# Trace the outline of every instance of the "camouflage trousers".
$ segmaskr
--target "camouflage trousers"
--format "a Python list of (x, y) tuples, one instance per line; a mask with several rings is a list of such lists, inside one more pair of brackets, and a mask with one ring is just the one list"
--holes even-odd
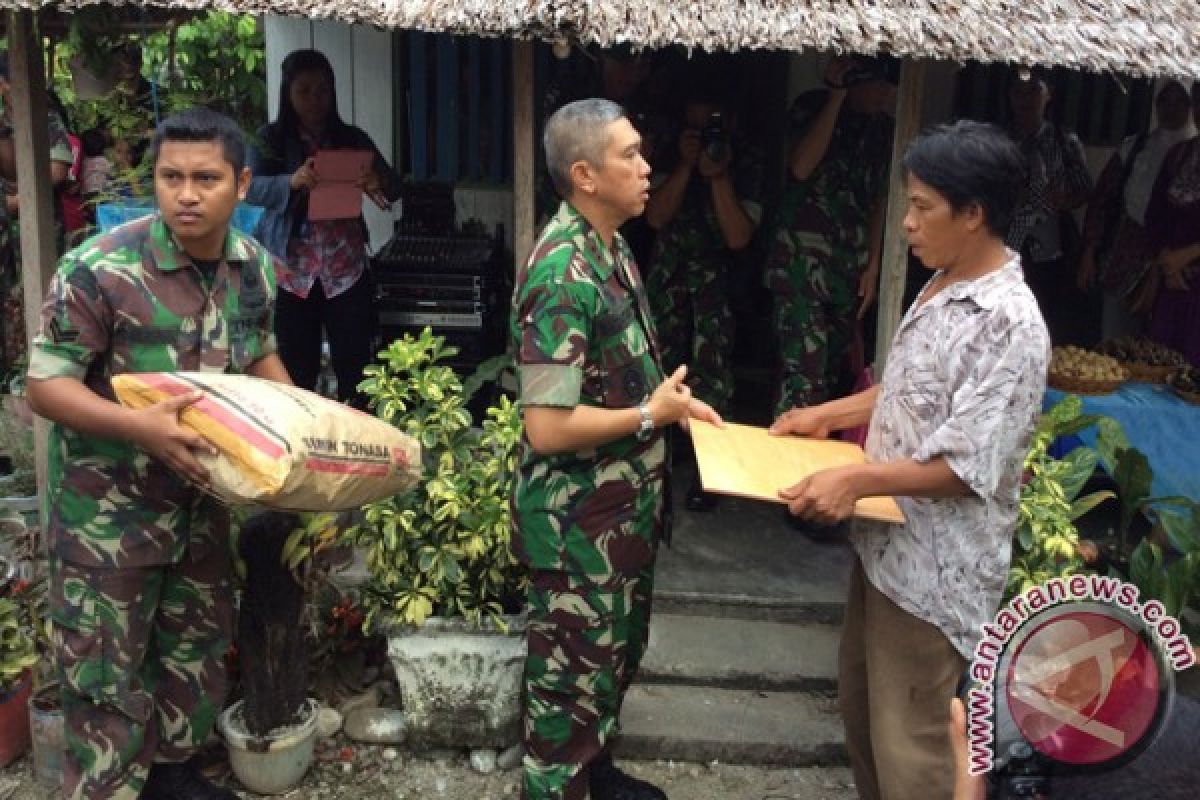
[(816, 405), (829, 399), (844, 387), (849, 374), (847, 357), (854, 338), (862, 253), (856, 248), (836, 244), (819, 235), (793, 231), (781, 231), (768, 265), (767, 284), (774, 298), (774, 326), (778, 337), (780, 354), (779, 392), (776, 403), (776, 415), (793, 407)]
[(731, 360), (734, 325), (734, 318), (729, 303), (726, 283), (718, 272), (700, 264), (690, 263), (681, 266), (675, 277), (659, 285), (653, 271), (647, 279), (647, 291), (663, 355), (663, 365), (668, 375), (684, 363), (688, 365), (688, 383), (695, 394), (723, 414), (729, 410), (734, 390), (734, 383)]
[(588, 765), (609, 747), (616, 732), (623, 698), (639, 667), (648, 639), (653, 583), (653, 563), (634, 578), (618, 577), (608, 580), (557, 572), (533, 572), (528, 593), (529, 624), (528, 637), (529, 650), (525, 666), (524, 775), (523, 797), (527, 800), (581, 800), (588, 795)]
[(69, 798), (137, 798), (153, 763), (186, 761), (209, 737), (224, 701), (227, 681), (224, 660), (233, 618), (233, 595), (228, 550), (213, 547), (200, 561), (186, 555), (181, 563), (162, 567), (114, 569), (83, 567), (52, 558), (50, 595), (51, 639), (57, 662), (66, 726), (64, 795)]

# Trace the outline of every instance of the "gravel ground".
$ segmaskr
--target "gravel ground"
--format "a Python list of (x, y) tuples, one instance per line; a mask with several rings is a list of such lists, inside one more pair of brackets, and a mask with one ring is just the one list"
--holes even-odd
[[(433, 757), (415, 755), (406, 750), (367, 745), (351, 745), (340, 738), (324, 748), (301, 786), (280, 797), (296, 800), (504, 800), (519, 797), (519, 769), (481, 774), (471, 768), (465, 754), (443, 753)], [(777, 769), (715, 764), (701, 765), (662, 761), (626, 763), (627, 770), (662, 787), (673, 800), (853, 800), (857, 797), (848, 768)], [(0, 771), (0, 800), (47, 800), (47, 789), (34, 779), (28, 756)], [(235, 779), (228, 777), (229, 786), (238, 790)], [(259, 797), (248, 792), (238, 792), (244, 798)]]

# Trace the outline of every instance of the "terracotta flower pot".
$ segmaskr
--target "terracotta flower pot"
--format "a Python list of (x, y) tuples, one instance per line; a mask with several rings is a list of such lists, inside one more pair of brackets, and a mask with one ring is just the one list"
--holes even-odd
[(32, 689), (32, 674), (27, 670), (21, 682), (15, 690), (6, 694), (0, 693), (0, 768), (5, 767), (26, 752), (30, 745), (30, 731), (27, 705)]

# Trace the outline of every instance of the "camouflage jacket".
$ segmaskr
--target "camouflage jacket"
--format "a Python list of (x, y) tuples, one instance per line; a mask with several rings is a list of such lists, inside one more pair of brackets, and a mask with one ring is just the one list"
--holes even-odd
[[(725, 277), (738, 258), (726, 245), (712, 198), (712, 185), (697, 172), (693, 173), (679, 208), (672, 220), (658, 232), (647, 274), (655, 273), (649, 280), (650, 287), (660, 286), (677, 281), (693, 286), (700, 286)], [(761, 200), (764, 160), (760, 151), (747, 141), (737, 138), (733, 143), (733, 164), (731, 168), (735, 193), (744, 211), (757, 226), (761, 218)]]
[[(627, 408), (641, 404), (664, 378), (642, 281), (624, 240), (617, 233), (609, 250), (584, 218), (565, 202), (545, 228), (526, 265), (518, 273), (513, 298), (512, 333), (518, 372), (520, 402), (523, 406)], [(651, 562), (662, 527), (666, 448), (664, 432), (659, 428), (647, 442), (630, 435), (587, 451), (539, 456), (524, 436), (521, 445), (519, 471), (512, 500), (515, 528), (514, 551), (532, 569), (562, 571), (591, 576), (632, 575)]]
[[(230, 228), (223, 258), (208, 289), (199, 271), (157, 216), (134, 221), (91, 239), (63, 257), (49, 288), (30, 359), (29, 378), (75, 377), (103, 398), (114, 399), (109, 378), (118, 373), (161, 371), (241, 372), (276, 349), (273, 332), (274, 270), (268, 251), (252, 239)], [(226, 515), (214, 512), (214, 502), (128, 442), (85, 435), (55, 423), (50, 429), (50, 519), (47, 532), (50, 552), (69, 562), (90, 567), (141, 567), (177, 562), (190, 544), (203, 538), (202, 526), (228, 527)], [(209, 531), (210, 538), (222, 538), (223, 531)]]
[[(777, 224), (784, 228), (820, 235), (832, 241), (842, 241), (854, 247), (862, 246), (870, 210), (886, 190), (886, 180), (892, 146), (894, 122), (890, 116), (860, 114), (843, 106), (838, 118), (825, 156), (805, 181), (789, 179), (779, 203)], [(789, 125), (793, 142), (805, 134), (815, 121), (828, 96), (827, 91), (818, 90), (799, 95), (791, 107)]]

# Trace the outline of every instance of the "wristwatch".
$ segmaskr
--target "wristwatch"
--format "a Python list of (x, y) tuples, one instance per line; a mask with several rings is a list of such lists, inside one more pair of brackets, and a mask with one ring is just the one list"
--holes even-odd
[(652, 435), (655, 429), (655, 424), (647, 404), (641, 404), (638, 409), (641, 419), (636, 434), (637, 441), (647, 441)]

